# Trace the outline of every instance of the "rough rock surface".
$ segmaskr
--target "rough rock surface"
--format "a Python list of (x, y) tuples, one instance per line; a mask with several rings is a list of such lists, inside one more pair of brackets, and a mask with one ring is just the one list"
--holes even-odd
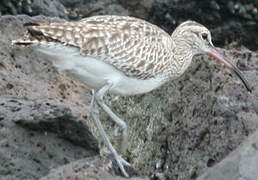
[(66, 9), (63, 5), (59, 0), (2, 0), (0, 4), (0, 11), (1, 15), (11, 14), (14, 15), (23, 14), (27, 14), (31, 16), (40, 15), (44, 15), (48, 16), (55, 17), (67, 18), (67, 13), (68, 13)]
[(257, 172), (258, 162), (258, 132), (257, 132), (252, 135), (236, 150), (231, 153), (221, 162), (212, 168), (209, 169), (200, 177), (196, 180), (234, 180), (239, 179), (256, 180), (258, 176), (258, 170)]
[(83, 126), (83, 121), (77, 117), (73, 117), (71, 112), (68, 107), (63, 104), (50, 100), (25, 100), (10, 98), (5, 98), (1, 97), (0, 102), (0, 180), (19, 179), (38, 179), (47, 174), (49, 170), (79, 159), (96, 155), (98, 151), (97, 141), (90, 133), (86, 126)]
[(92, 135), (89, 131), (86, 126), (82, 125), (84, 120), (79, 117), (72, 116), (71, 110), (62, 103), (57, 103), (52, 100), (37, 100), (33, 101), (25, 100), (14, 99), (10, 99), (0, 98), (1, 114), (1, 121), (12, 121), (18, 125), (22, 126), (22, 127), (36, 131), (45, 132), (55, 133), (58, 137), (63, 138), (70, 141), (74, 144), (88, 149), (88, 151), (92, 150), (92, 154), (98, 152), (98, 147), (96, 139)]
[[(257, 130), (258, 126), (257, 107), (258, 103), (257, 98), (258, 94), (256, 69), (258, 65), (257, 55), (243, 48), (240, 50), (233, 50), (226, 53), (228, 57), (234, 57), (234, 62), (238, 64), (254, 88), (253, 95), (249, 94), (238, 79), (223, 67), (216, 62), (206, 57), (197, 57), (194, 61), (189, 69), (181, 78), (165, 85), (159, 89), (146, 95), (129, 98), (123, 98), (112, 102), (115, 111), (119, 113), (128, 123), (130, 138), (130, 144), (127, 156), (137, 169), (155, 179), (194, 179), (199, 176), (204, 168), (212, 166), (221, 160), (241, 143), (248, 135)], [(112, 127), (108, 132), (112, 132)]]
[[(129, 129), (129, 148), (124, 157), (134, 165), (141, 175), (147, 175), (152, 179), (187, 179), (194, 179), (204, 172), (206, 168), (218, 163), (240, 144), (247, 136), (256, 130), (258, 126), (257, 116), (258, 103), (257, 99), (258, 93), (258, 77), (256, 72), (258, 68), (258, 58), (256, 54), (244, 48), (240, 48), (229, 51), (225, 51), (227, 56), (232, 58), (246, 76), (254, 88), (252, 96), (248, 93), (238, 79), (222, 66), (206, 57), (196, 57), (192, 65), (180, 79), (169, 83), (151, 93), (142, 96), (113, 98), (108, 102), (119, 115), (127, 121)], [(61, 21), (57, 19), (52, 19), (44, 17), (12, 16), (5, 16), (0, 18), (0, 97), (17, 98), (32, 101), (39, 99), (53, 99), (67, 105), (72, 110), (72, 116), (87, 116), (86, 110), (90, 99), (90, 94), (88, 90), (77, 82), (56, 71), (48, 60), (48, 57), (37, 52), (30, 48), (17, 48), (10, 45), (10, 40), (19, 38), (23, 32), (22, 24), (29, 21)], [(63, 144), (70, 143), (71, 157), (82, 147), (74, 144), (67, 136), (55, 137), (61, 131), (50, 131), (51, 136), (46, 139), (40, 127), (44, 132), (46, 128), (33, 123), (35, 121), (25, 118), (21, 121), (0, 121), (4, 124), (0, 130), (9, 132), (3, 136), (2, 141), (14, 142), (15, 137), (24, 137), (17, 145), (0, 148), (5, 156), (9, 152), (14, 152), (16, 159), (23, 159), (24, 153), (18, 153), (22, 150), (26, 151), (26, 155), (30, 157), (41, 152), (32, 150), (36, 147), (31, 145), (29, 137), (23, 135), (22, 132), (27, 133), (33, 131), (36, 139), (44, 144), (49, 142), (53, 138), (54, 152), (64, 152), (58, 148), (58, 141)], [(26, 168), (12, 168), (13, 162), (12, 158), (4, 157), (0, 164), (0, 174), (7, 178), (10, 176), (35, 179), (48, 174), (49, 168), (55, 168), (68, 162), (48, 162), (44, 165), (44, 171), (36, 174), (33, 164), (26, 163)], [(113, 135), (114, 125), (107, 120), (106, 114), (102, 113), (103, 122), (113, 141), (116, 142)], [(98, 133), (92, 121), (89, 117), (85, 122), (94, 136), (98, 137)], [(81, 158), (87, 155), (76, 158), (71, 158), (69, 162)], [(86, 146), (82, 151), (88, 155)], [(134, 0), (128, 6), (134, 7)], [(22, 144), (26, 145), (24, 149), (20, 148)], [(28, 129), (32, 125), (34, 130)], [(54, 153), (55, 157), (61, 154)], [(21, 160), (22, 164), (27, 161)], [(40, 122), (45, 122), (43, 118)], [(4, 111), (1, 107), (0, 112)], [(155, 10), (150, 12), (159, 12)]]
[(56, 169), (51, 170), (51, 172), (46, 176), (40, 179), (41, 180), (46, 180), (65, 179), (88, 180), (147, 180), (150, 178), (136, 177), (124, 178), (120, 176), (114, 175), (116, 173), (112, 170), (111, 166), (110, 161), (101, 159), (98, 157), (90, 157), (92, 158), (87, 158), (76, 161), (67, 165), (62, 166)]
[(212, 30), (213, 37), (214, 43), (220, 45), (224, 45), (229, 42), (236, 41), (240, 44), (242, 44), (251, 49), (257, 50), (258, 45), (257, 36), (258, 38), (256, 29), (258, 21), (258, 5), (257, 1), (233, 0), (205, 0), (201, 1), (197, 0), (186, 0), (180, 1), (180, 0), (171, 2), (170, 0), (166, 0), (162, 1), (157, 0), (152, 4), (152, 9), (150, 15), (150, 20), (155, 23), (164, 28), (169, 32), (174, 29), (174, 27), (184, 20), (189, 19), (195, 20), (205, 25)]

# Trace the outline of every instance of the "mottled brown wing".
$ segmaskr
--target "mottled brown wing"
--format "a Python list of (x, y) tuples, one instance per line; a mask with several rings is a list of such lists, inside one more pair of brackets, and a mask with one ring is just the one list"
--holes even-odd
[(79, 47), (82, 55), (95, 57), (115, 66), (119, 70), (123, 71), (126, 75), (143, 79), (150, 78), (154, 76), (164, 68), (164, 63), (161, 61), (166, 61), (166, 51), (168, 44), (165, 44), (170, 41), (170, 36), (156, 26), (145, 21), (130, 17), (118, 16), (97, 16), (93, 17), (87, 18), (77, 22), (42, 24), (38, 26), (33, 26), (34, 30), (40, 31), (46, 36), (65, 44), (73, 46)]

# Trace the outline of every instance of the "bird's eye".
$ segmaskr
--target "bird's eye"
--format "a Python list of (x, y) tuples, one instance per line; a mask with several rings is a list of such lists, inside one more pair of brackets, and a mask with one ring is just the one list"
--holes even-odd
[(206, 33), (202, 33), (201, 36), (203, 40), (207, 40), (208, 38), (208, 34)]

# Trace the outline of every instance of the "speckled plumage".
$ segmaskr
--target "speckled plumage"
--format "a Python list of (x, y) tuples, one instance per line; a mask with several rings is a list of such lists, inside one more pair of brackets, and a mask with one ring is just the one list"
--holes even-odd
[[(62, 43), (67, 46), (72, 46), (80, 48), (80, 52), (82, 56), (93, 56), (106, 62), (112, 65), (124, 73), (128, 76), (140, 79), (146, 79), (158, 76), (163, 76), (167, 78), (175, 76), (177, 77), (182, 74), (184, 70), (185, 56), (192, 58), (192, 54), (186, 51), (183, 57), (179, 47), (175, 48), (176, 45), (171, 36), (163, 30), (156, 26), (146, 21), (132, 17), (122, 16), (96, 16), (94, 17), (89, 17), (77, 22), (54, 23), (34, 25), (30, 27), (31, 31), (28, 31), (28, 33), (24, 40), (32, 42), (36, 44), (37, 42), (48, 43), (53, 42), (57, 44)], [(42, 36), (32, 34), (34, 31), (42, 33)], [(187, 21), (195, 25), (202, 26), (194, 22)], [(180, 57), (176, 56), (180, 53)]]

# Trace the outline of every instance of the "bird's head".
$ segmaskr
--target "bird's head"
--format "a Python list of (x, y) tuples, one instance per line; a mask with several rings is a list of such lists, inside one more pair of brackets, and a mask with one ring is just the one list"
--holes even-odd
[(211, 34), (209, 30), (204, 26), (194, 21), (186, 21), (179, 25), (175, 30), (172, 35), (172, 37), (176, 44), (175, 45), (183, 46), (188, 49), (192, 55), (192, 56), (202, 54), (207, 54), (225, 65), (239, 77), (249, 92), (253, 91), (248, 82), (239, 69), (230, 61), (224, 57), (219, 53), (218, 52), (214, 46), (211, 39)]
[(172, 35), (173, 39), (178, 43), (180, 43), (184, 44), (190, 48), (192, 50), (190, 50), (193, 55), (202, 54), (206, 53), (207, 52), (212, 48), (214, 47), (211, 40), (211, 34), (209, 30), (204, 26), (194, 21), (185, 21), (176, 28)]

